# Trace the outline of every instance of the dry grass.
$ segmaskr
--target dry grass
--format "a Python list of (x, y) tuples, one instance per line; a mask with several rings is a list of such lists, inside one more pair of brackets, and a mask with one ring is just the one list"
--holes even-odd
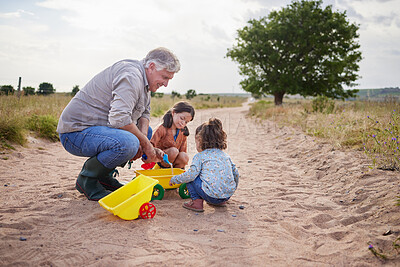
[(285, 125), (299, 128), (307, 134), (321, 138), (327, 142), (331, 143), (335, 148), (342, 149), (350, 149), (363, 150), (371, 157), (374, 167), (386, 169), (399, 170), (400, 154), (399, 146), (400, 106), (398, 102), (394, 101), (379, 102), (363, 101), (334, 101), (334, 109), (330, 112), (324, 112), (324, 110), (317, 112), (312, 112), (316, 100), (287, 100), (283, 106), (274, 106), (273, 102), (266, 99), (253, 104), (250, 110), (250, 115), (263, 119), (269, 119), (275, 121), (281, 125)]

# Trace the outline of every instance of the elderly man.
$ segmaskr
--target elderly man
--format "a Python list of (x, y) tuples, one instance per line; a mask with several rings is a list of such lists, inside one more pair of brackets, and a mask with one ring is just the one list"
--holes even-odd
[(161, 161), (163, 155), (162, 151), (154, 148), (150, 142), (152, 131), (149, 126), (150, 112), (150, 92), (156, 92), (159, 87), (168, 85), (169, 80), (180, 70), (180, 63), (176, 56), (166, 48), (158, 48), (149, 52), (143, 60), (122, 60), (107, 68), (92, 78), (73, 98), (61, 114), (57, 129), (62, 144), (67, 151), (75, 156), (89, 157), (84, 164), (76, 182), (76, 189), (85, 195), (88, 199), (97, 201), (123, 185), (112, 176), (116, 167), (123, 165), (130, 160), (135, 160), (146, 154), (148, 161)]

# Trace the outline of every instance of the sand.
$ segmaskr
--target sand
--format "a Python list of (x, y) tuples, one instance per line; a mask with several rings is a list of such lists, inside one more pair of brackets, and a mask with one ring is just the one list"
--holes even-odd
[[(0, 266), (223, 266), (400, 266), (399, 256), (384, 263), (373, 255), (368, 249), (368, 242), (393, 256), (392, 243), (400, 234), (400, 207), (395, 205), (396, 196), (400, 195), (399, 173), (379, 170), (370, 170), (368, 160), (361, 151), (340, 151), (294, 128), (280, 127), (270, 121), (259, 122), (246, 116), (248, 105), (237, 108), (198, 110), (194, 121), (189, 124), (190, 134), (188, 149), (191, 157), (196, 153), (193, 134), (196, 127), (211, 116), (221, 118), (228, 136), (228, 153), (236, 164), (240, 173), (239, 187), (225, 208), (205, 205), (205, 213), (197, 213), (181, 208), (183, 201), (175, 190), (166, 192), (163, 200), (152, 201), (158, 211), (153, 219), (123, 220), (102, 208), (97, 202), (89, 201), (74, 188), (76, 177), (86, 159), (71, 155), (59, 144), (31, 137), (28, 145), (1, 155), (0, 164)], [(133, 169), (119, 168), (121, 182), (129, 182), (134, 176)], [(161, 121), (158, 117), (150, 121), (153, 128)], [(135, 162), (132, 167), (140, 169), (141, 162)], [(391, 235), (382, 235), (390, 229)]]

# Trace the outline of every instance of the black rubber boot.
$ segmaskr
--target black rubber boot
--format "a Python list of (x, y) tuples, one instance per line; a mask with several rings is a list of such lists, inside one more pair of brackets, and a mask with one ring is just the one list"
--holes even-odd
[(115, 177), (120, 174), (118, 172), (116, 169), (114, 169), (105, 177), (100, 177), (99, 180), (100, 184), (107, 190), (114, 191), (119, 188), (123, 186), (125, 184), (120, 183)]
[(104, 177), (108, 175), (112, 170), (107, 168), (98, 161), (96, 157), (92, 157), (85, 162), (79, 175), (76, 182), (76, 188), (79, 192), (84, 194), (90, 200), (98, 201), (100, 199), (106, 196), (112, 192), (107, 190), (99, 183), (99, 177)]

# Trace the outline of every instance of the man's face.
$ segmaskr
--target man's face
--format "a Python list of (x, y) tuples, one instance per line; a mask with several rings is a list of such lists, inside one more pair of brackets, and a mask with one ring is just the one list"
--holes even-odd
[(149, 85), (149, 90), (152, 92), (156, 92), (158, 88), (162, 86), (167, 87), (169, 80), (173, 78), (174, 74), (173, 72), (169, 72), (164, 69), (158, 71), (154, 63), (150, 63), (149, 67), (146, 69), (146, 74)]

